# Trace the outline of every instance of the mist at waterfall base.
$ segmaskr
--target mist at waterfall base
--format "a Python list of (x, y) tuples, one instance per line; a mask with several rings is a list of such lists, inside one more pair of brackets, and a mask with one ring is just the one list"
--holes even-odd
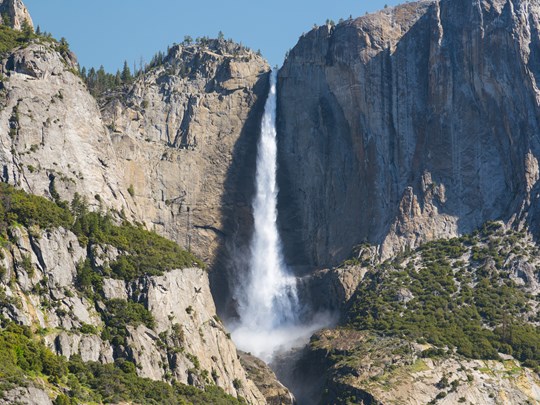
[(312, 317), (308, 323), (301, 316), (309, 311), (298, 301), (296, 279), (288, 270), (283, 258), (281, 242), (277, 226), (277, 200), (278, 190), (276, 178), (277, 165), (276, 112), (276, 72), (271, 72), (270, 88), (261, 125), (260, 139), (258, 144), (256, 178), (256, 193), (252, 204), (254, 221), (254, 230), (249, 251), (248, 272), (237, 281), (235, 295), (238, 306), (239, 321), (232, 326), (232, 337), (237, 346), (242, 350), (250, 353), (268, 362), (278, 353), (306, 343), (312, 333), (331, 323), (331, 315), (321, 314)]

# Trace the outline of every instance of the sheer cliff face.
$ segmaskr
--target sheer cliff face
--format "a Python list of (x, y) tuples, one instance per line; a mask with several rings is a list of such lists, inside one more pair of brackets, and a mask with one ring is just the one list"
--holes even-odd
[(525, 1), (477, 0), (412, 3), (330, 27), (320, 27), (301, 37), (297, 46), (291, 52), (279, 76), (279, 123), (281, 167), (281, 221), (286, 246), (293, 246), (288, 253), (291, 263), (325, 265), (336, 263), (349, 255), (353, 246), (365, 241), (379, 245), (383, 256), (434, 238), (446, 237), (469, 231), (489, 219), (509, 220), (527, 214), (534, 225), (540, 148), (536, 134), (540, 131), (537, 80), (540, 76), (539, 5)]
[(241, 228), (234, 218), (250, 218), (250, 205), (258, 130), (267, 91), (269, 66), (263, 58), (248, 50), (227, 41), (212, 41), (206, 46), (176, 46), (171, 49), (163, 64), (151, 70), (137, 81), (126, 95), (114, 98), (103, 106), (102, 111), (105, 123), (109, 127), (114, 150), (123, 169), (123, 183), (133, 186), (135, 204), (129, 208), (134, 215), (146, 222), (147, 226), (191, 249), (200, 257), (209, 262), (213, 261), (225, 239)]
[(62, 200), (71, 201), (76, 192), (86, 197), (91, 205), (123, 210), (127, 216), (191, 249), (207, 262), (213, 262), (226, 238), (238, 232), (240, 222), (249, 223), (257, 134), (267, 89), (269, 67), (262, 57), (227, 41), (215, 41), (206, 45), (179, 46), (172, 48), (163, 65), (156, 67), (138, 79), (126, 93), (111, 95), (101, 108), (74, 71), (78, 68), (74, 55), (58, 52), (54, 44), (35, 41), (25, 48), (17, 49), (1, 60), (0, 113), (0, 179), (23, 188), (32, 193), (51, 197), (57, 192)]

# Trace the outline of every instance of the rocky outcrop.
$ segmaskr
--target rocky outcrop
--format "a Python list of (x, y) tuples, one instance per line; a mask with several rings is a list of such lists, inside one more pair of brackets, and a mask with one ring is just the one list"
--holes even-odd
[(98, 336), (94, 334), (82, 334), (75, 331), (69, 331), (65, 330), (58, 333), (52, 333), (46, 336), (45, 340), (49, 347), (53, 348), (57, 354), (64, 356), (68, 359), (75, 355), (79, 355), (84, 362), (99, 362), (103, 364), (113, 363), (114, 359), (113, 354), (113, 349), (109, 343), (103, 340)]
[[(168, 363), (175, 379), (186, 384), (198, 379), (199, 374), (211, 376), (212, 382), (223, 388), (226, 392), (244, 397), (252, 403), (264, 403), (264, 399), (251, 380), (247, 380), (245, 371), (241, 365), (234, 344), (217, 315), (210, 290), (208, 276), (206, 271), (196, 268), (171, 271), (160, 277), (145, 278), (129, 286), (128, 293), (132, 298), (144, 302), (154, 317), (156, 324), (154, 331), (149, 330), (143, 326), (130, 330), (130, 346), (137, 348), (138, 358), (137, 364), (142, 364), (141, 375), (155, 379), (162, 379), (168, 368), (159, 365)], [(157, 344), (161, 341), (172, 343), (176, 339), (184, 351), (179, 353), (163, 353)], [(203, 386), (209, 382), (203, 379), (196, 384)]]
[[(129, 282), (105, 278), (103, 285), (104, 301), (96, 294), (91, 301), (76, 286), (78, 265), (86, 260), (99, 260), (102, 266), (108, 265), (117, 255), (114, 248), (107, 245), (83, 250), (74, 234), (61, 228), (50, 231), (28, 230), (20, 227), (10, 229), (10, 243), (7, 248), (1, 248), (0, 314), (18, 323), (40, 329), (48, 346), (58, 354), (69, 358), (78, 354), (83, 361), (96, 361), (110, 364), (119, 356), (133, 360), (140, 376), (156, 380), (173, 379), (182, 383), (203, 387), (209, 384), (215, 384), (234, 396), (242, 396), (251, 404), (265, 403), (264, 398), (243, 369), (234, 345), (217, 315), (210, 289), (207, 273), (198, 267), (172, 271), (160, 276), (145, 277)], [(103, 315), (107, 313), (108, 299), (119, 299), (143, 304), (153, 317), (155, 326), (151, 329), (143, 325), (127, 325), (126, 346), (119, 346), (103, 338), (100, 332), (105, 326)]]
[(16, 403), (20, 404), (37, 405), (53, 405), (53, 403), (46, 392), (42, 389), (31, 386), (27, 387), (19, 388), (3, 393), (3, 398), (0, 398), (0, 405), (7, 405)]
[(0, 0), (0, 24), (7, 25), (17, 30), (22, 30), (26, 23), (30, 28), (33, 28), (33, 23), (30, 15), (26, 7), (21, 0)]
[[(463, 403), (486, 404), (501, 403), (510, 404), (537, 403), (540, 399), (540, 380), (537, 374), (529, 369), (522, 367), (518, 361), (510, 358), (504, 361), (484, 360), (470, 360), (454, 356), (432, 359), (422, 357), (422, 351), (429, 347), (410, 343), (396, 338), (373, 336), (368, 333), (342, 329), (323, 331), (314, 336), (299, 365), (298, 375), (304, 378), (303, 382), (312, 388), (311, 394), (315, 393), (322, 396), (321, 404), (343, 404), (347, 403), (372, 404), (384, 404), (396, 401), (405, 404), (424, 404), (429, 403), (452, 404)], [(322, 367), (328, 371), (325, 375), (315, 372)], [(318, 379), (310, 381), (305, 377), (317, 375)]]
[(261, 360), (247, 353), (239, 352), (240, 360), (249, 377), (256, 385), (265, 398), (267, 404), (272, 405), (293, 405), (296, 403), (293, 395), (283, 384), (279, 382), (276, 376), (270, 367)]
[(101, 120), (98, 106), (75, 71), (78, 67), (72, 54), (58, 51), (53, 44), (36, 40), (27, 46), (16, 50), (2, 61), (0, 71), (3, 76), (0, 117), (0, 179), (34, 194), (71, 201), (76, 193), (86, 197), (90, 205), (97, 208), (102, 204), (120, 210), (132, 199), (126, 188), (119, 183), (118, 174), (122, 171), (117, 165), (111, 141)]
[(489, 219), (526, 219), (537, 228), (538, 159), (540, 148), (534, 134), (539, 133), (538, 110), (538, 65), (540, 8), (536, 2), (495, 0), (442, 0), (410, 3), (333, 26), (325, 25), (303, 35), (290, 53), (279, 75), (280, 216), (287, 254), (292, 263), (326, 266), (338, 263), (349, 256), (354, 246), (366, 241), (379, 246), (383, 257), (432, 239), (453, 236), (471, 231)]
[(7, 248), (0, 249), (2, 260), (3, 277), (0, 285), (3, 297), (1, 309), (3, 315), (23, 325), (55, 329), (76, 330), (84, 324), (95, 326), (102, 326), (101, 320), (88, 300), (78, 294), (74, 286), (77, 272), (77, 265), (86, 255), (85, 250), (79, 246), (77, 239), (72, 233), (61, 229), (53, 231), (34, 231), (30, 233), (24, 228), (12, 228), (10, 231), (13, 244)]
[(104, 100), (102, 110), (105, 122), (110, 130), (113, 148), (123, 169), (123, 184), (132, 186), (135, 204), (130, 205), (130, 210), (151, 228), (193, 251), (205, 261), (212, 262), (227, 237), (233, 238), (238, 229), (249, 224), (251, 191), (253, 187), (252, 175), (255, 159), (255, 150), (263, 104), (267, 94), (269, 66), (265, 60), (251, 51), (231, 42), (222, 40), (212, 40), (192, 45), (179, 45), (172, 47), (161, 65), (152, 68), (135, 82), (126, 94)]
[(352, 265), (337, 268), (317, 270), (311, 274), (299, 278), (297, 285), (299, 300), (303, 303), (309, 303), (310, 311), (316, 312), (332, 311), (337, 314), (346, 307), (348, 302), (355, 292), (358, 285), (368, 270), (368, 268), (357, 265)]

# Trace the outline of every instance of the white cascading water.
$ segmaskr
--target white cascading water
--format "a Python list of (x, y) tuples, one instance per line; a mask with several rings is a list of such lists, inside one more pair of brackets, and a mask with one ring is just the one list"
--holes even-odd
[(276, 180), (277, 160), (277, 146), (275, 120), (276, 116), (276, 73), (272, 72), (270, 82), (270, 89), (261, 126), (261, 134), (258, 146), (256, 178), (256, 194), (253, 202), (254, 230), (250, 251), (249, 271), (246, 280), (240, 284), (237, 294), (240, 321), (231, 334), (238, 347), (267, 361), (271, 361), (272, 357), (279, 349), (290, 347), (291, 343), (307, 333), (306, 328), (300, 325), (298, 318), (299, 310), (295, 277), (289, 273), (283, 259), (281, 242), (277, 226), (277, 199), (278, 189)]

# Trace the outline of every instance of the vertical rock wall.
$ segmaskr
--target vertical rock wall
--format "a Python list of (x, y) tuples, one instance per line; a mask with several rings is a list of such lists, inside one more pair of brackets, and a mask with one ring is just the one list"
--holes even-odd
[(535, 223), (534, 209), (529, 209), (536, 199), (539, 147), (538, 94), (539, 6), (536, 2), (495, 0), (451, 1), (410, 3), (333, 26), (322, 26), (301, 37), (280, 72), (280, 92), (281, 222), (290, 262), (298, 264), (332, 265), (349, 256), (354, 246), (366, 242), (380, 246), (383, 257), (434, 238), (447, 237), (470, 231), (489, 219), (509, 220), (528, 211), (530, 223)]

